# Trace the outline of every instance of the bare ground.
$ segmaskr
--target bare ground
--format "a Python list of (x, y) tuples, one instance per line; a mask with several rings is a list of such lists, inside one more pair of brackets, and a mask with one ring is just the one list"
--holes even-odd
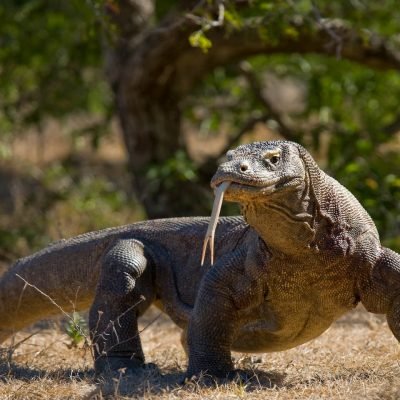
[[(120, 376), (106, 382), (95, 382), (90, 351), (84, 348), (69, 348), (70, 339), (63, 332), (62, 323), (52, 323), (22, 344), (11, 355), (12, 341), (6, 342), (1, 366), (0, 399), (128, 399), (133, 398), (156, 399), (360, 399), (400, 399), (400, 382), (398, 378), (400, 371), (398, 343), (391, 334), (383, 317), (370, 314), (360, 308), (337, 321), (324, 335), (309, 343), (285, 352), (258, 355), (234, 354), (237, 367), (247, 370), (253, 377), (250, 381), (239, 383), (218, 383), (212, 387), (196, 382), (181, 384), (186, 365), (186, 358), (179, 341), (180, 330), (156, 309), (151, 309), (141, 322), (143, 344), (148, 362), (156, 363), (159, 368), (146, 370), (134, 376), (125, 376), (121, 370)], [(38, 328), (18, 333), (14, 340), (15, 344)]]

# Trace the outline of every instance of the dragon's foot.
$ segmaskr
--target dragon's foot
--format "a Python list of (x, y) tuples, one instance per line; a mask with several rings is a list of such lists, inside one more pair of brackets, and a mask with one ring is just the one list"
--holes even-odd
[(191, 374), (190, 376), (186, 374), (181, 384), (187, 384), (191, 382), (197, 382), (203, 385), (208, 386), (214, 386), (218, 384), (221, 384), (233, 382), (239, 384), (244, 384), (249, 382), (254, 377), (254, 373), (250, 373), (247, 371), (239, 369), (235, 369), (224, 373), (220, 371), (216, 373), (210, 373), (207, 371), (202, 371), (197, 374)]
[(121, 357), (108, 357), (100, 363), (96, 363), (96, 382), (98, 385), (98, 389), (104, 398), (115, 398), (116, 394), (123, 396), (129, 396), (136, 392), (137, 388), (141, 386), (146, 381), (151, 381), (155, 379), (159, 379), (161, 375), (157, 366), (151, 362), (147, 364), (140, 360)]
[(107, 376), (119, 377), (131, 374), (139, 373), (147, 371), (158, 371), (158, 367), (153, 363), (144, 363), (143, 359), (139, 359), (134, 357), (122, 357), (111, 356), (107, 357), (102, 357), (98, 358), (95, 362), (95, 371), (97, 377), (109, 377)]

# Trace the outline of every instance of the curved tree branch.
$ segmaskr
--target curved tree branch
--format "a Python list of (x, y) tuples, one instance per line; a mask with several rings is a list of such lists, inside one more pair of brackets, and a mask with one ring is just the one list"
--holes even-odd
[[(298, 53), (316, 53), (337, 56), (337, 43), (332, 43), (332, 35), (340, 40), (341, 57), (373, 68), (386, 69), (400, 69), (400, 54), (396, 52), (382, 38), (372, 34), (367, 38), (365, 33), (362, 34), (350, 28), (343, 22), (323, 20), (313, 24), (300, 19), (292, 23), (290, 30), (282, 29), (281, 35), (274, 33), (280, 40), (266, 40), (260, 37), (260, 26), (247, 26), (240, 30), (228, 32), (226, 27), (218, 25), (207, 32), (213, 47), (206, 53), (190, 46), (188, 39), (191, 34), (200, 28), (193, 19), (182, 16), (174, 19), (168, 18), (167, 22), (144, 32), (130, 40), (129, 54), (125, 54), (118, 69), (121, 73), (114, 79), (117, 98), (130, 107), (135, 107), (138, 98), (145, 96), (179, 102), (203, 76), (218, 66), (227, 64), (257, 54)], [(265, 28), (269, 27), (267, 22)]]
[(337, 57), (337, 43), (332, 41), (332, 33), (341, 39), (341, 49), (340, 54), (341, 58), (356, 62), (372, 68), (384, 70), (391, 69), (400, 69), (400, 54), (392, 49), (388, 43), (377, 35), (371, 34), (369, 38), (337, 21), (325, 21), (323, 25), (312, 26), (306, 22), (298, 23), (291, 25), (297, 34), (281, 32), (280, 40), (276, 41), (263, 40), (259, 34), (259, 27), (247, 27), (229, 34), (222, 28), (216, 29), (209, 33), (209, 37), (213, 45), (211, 49), (205, 54), (196, 49), (187, 50), (177, 61), (178, 75), (186, 75), (182, 78), (181, 87), (183, 91), (190, 90), (191, 84), (203, 76), (205, 71), (209, 71), (218, 66), (233, 62), (253, 55), (262, 54), (297, 53), (303, 54), (314, 53)]
[[(237, 31), (221, 23), (222, 19), (216, 8), (211, 8), (209, 13), (218, 23), (211, 24), (206, 33), (213, 46), (206, 52), (190, 46), (189, 35), (202, 29), (197, 19), (188, 17), (186, 13), (200, 15), (199, 7), (214, 7), (222, 4), (220, 0), (213, 2), (204, 1), (188, 2), (192, 7), (184, 7), (182, 1), (175, 14), (170, 14), (154, 28), (151, 22), (154, 18), (153, 0), (120, 0), (109, 4), (117, 3), (119, 8), (112, 9), (113, 19), (119, 27), (120, 36), (109, 53), (108, 65), (109, 79), (115, 92), (116, 104), (130, 161), (130, 168), (135, 178), (136, 191), (147, 201), (146, 209), (150, 210), (159, 207), (161, 211), (152, 216), (179, 215), (178, 211), (166, 208), (174, 202), (163, 192), (146, 194), (147, 185), (146, 170), (149, 164), (160, 163), (173, 157), (178, 149), (182, 148), (181, 121), (181, 101), (203, 77), (217, 67), (259, 54), (298, 53), (315, 53), (338, 57), (338, 42), (340, 42), (340, 57), (377, 69), (400, 69), (400, 56), (384, 39), (372, 34), (369, 37), (348, 27), (345, 23), (323, 19), (312, 21), (299, 17), (290, 25), (275, 26), (272, 18), (264, 19), (257, 24), (250, 24)], [(268, 40), (260, 36), (260, 28), (273, 32), (274, 40)], [(270, 118), (280, 122), (279, 115), (273, 115), (274, 109), (269, 106)], [(250, 0), (236, 0), (244, 8), (251, 5)]]
[[(284, 29), (278, 41), (268, 41), (260, 38), (259, 27), (249, 26), (237, 31), (228, 33), (224, 26), (209, 29), (208, 35), (212, 42), (212, 47), (206, 54), (197, 48), (191, 47), (188, 41), (189, 35), (199, 28), (191, 18), (182, 17), (148, 30), (134, 41), (135, 45), (130, 49), (128, 58), (124, 56), (116, 86), (117, 100), (120, 104), (122, 123), (131, 110), (138, 106), (138, 100), (145, 96), (171, 103), (180, 101), (202, 77), (215, 68), (257, 54), (298, 53), (316, 53), (336, 56), (336, 46), (332, 46), (332, 32), (341, 39), (341, 57), (375, 68), (384, 69), (400, 69), (400, 56), (381, 38), (372, 34), (368, 40), (342, 23), (325, 21), (324, 24), (311, 25), (302, 21), (293, 23), (290, 35)], [(150, 130), (145, 135), (153, 135)], [(166, 146), (165, 142), (161, 141), (161, 146)], [(157, 147), (157, 140), (153, 140)], [(325, 27), (329, 24), (329, 30)]]

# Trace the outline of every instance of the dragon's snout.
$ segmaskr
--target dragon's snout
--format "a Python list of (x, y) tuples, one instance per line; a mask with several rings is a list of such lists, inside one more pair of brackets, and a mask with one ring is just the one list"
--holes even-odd
[(228, 181), (241, 182), (245, 183), (249, 178), (253, 176), (254, 169), (251, 164), (251, 162), (245, 159), (240, 159), (236, 160), (228, 161), (220, 165), (216, 172), (212, 178), (210, 183), (212, 188), (214, 189), (222, 183)]

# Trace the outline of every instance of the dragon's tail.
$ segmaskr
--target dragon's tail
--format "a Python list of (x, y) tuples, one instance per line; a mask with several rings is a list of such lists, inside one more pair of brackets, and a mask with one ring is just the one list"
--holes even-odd
[(50, 316), (57, 315), (87, 308), (91, 303), (95, 293), (98, 271), (96, 259), (96, 248), (75, 248), (70, 252), (65, 246), (53, 245), (32, 256), (17, 261), (0, 279), (0, 343), (19, 330), (39, 320)]

